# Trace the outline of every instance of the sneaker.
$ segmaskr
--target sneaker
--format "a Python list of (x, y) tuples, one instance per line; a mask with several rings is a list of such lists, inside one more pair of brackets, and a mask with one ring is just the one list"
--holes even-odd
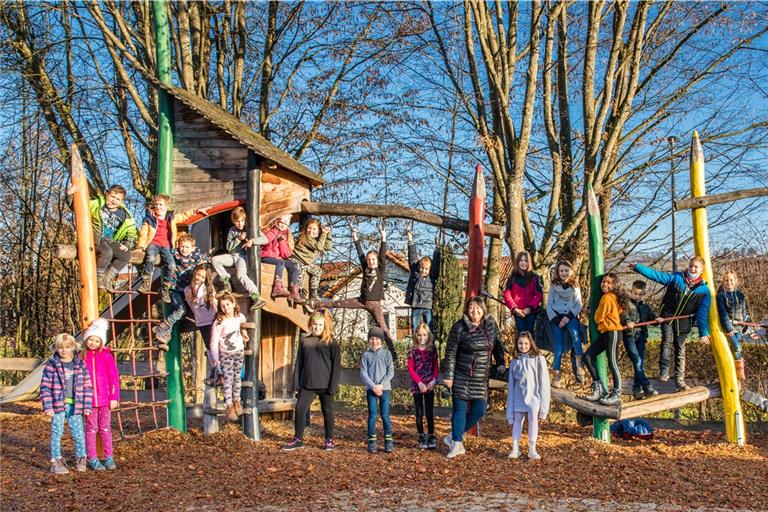
[(668, 382), (670, 379), (670, 375), (667, 373), (661, 373), (658, 378), (659, 381), (662, 382)]
[(104, 466), (106, 469), (111, 471), (116, 469), (116, 465), (114, 460), (113, 457), (107, 457), (104, 462)]
[(323, 447), (324, 450), (334, 450), (336, 447), (334, 442), (333, 439), (327, 438), (326, 437)]
[(252, 303), (249, 309), (251, 311), (255, 311), (262, 308), (266, 303), (264, 299), (257, 293), (250, 294), (250, 296)]
[(167, 342), (171, 339), (172, 331), (171, 327), (166, 321), (164, 321), (157, 325), (152, 329), (155, 335), (157, 347), (161, 350), (167, 351), (168, 349)]
[(437, 440), (435, 436), (436, 435), (430, 434), (427, 438), (427, 447), (429, 450), (433, 450), (437, 449)]
[(447, 458), (450, 459), (454, 458), (458, 456), (466, 453), (463, 442), (454, 442), (453, 446), (447, 455)]
[(93, 470), (97, 471), (101, 471), (106, 469), (104, 465), (100, 462), (98, 458), (93, 458), (88, 461), (88, 467), (89, 467)]
[(452, 438), (452, 433), (448, 433), (443, 439), (443, 443), (450, 449), (454, 448), (453, 447), (454, 442)]
[(58, 458), (53, 460), (51, 465), (50, 472), (57, 475), (70, 474), (66, 464), (62, 458)]
[(605, 393), (605, 389), (600, 381), (595, 381), (592, 385), (592, 390), (591, 394), (583, 397), (585, 400), (593, 402), (598, 401)]
[(599, 403), (605, 405), (616, 405), (621, 403), (621, 394), (619, 389), (614, 388), (609, 393), (604, 395), (599, 399)]
[(419, 434), (418, 439), (418, 448), (423, 450), (428, 448), (427, 441), (425, 434)]
[(632, 391), (633, 397), (636, 400), (641, 400), (645, 398), (646, 398), (645, 392), (644, 391), (642, 387), (633, 387)]
[(652, 387), (652, 385), (648, 384), (650, 385), (645, 386), (643, 391), (646, 398), (651, 397), (658, 396), (659, 392)]
[(676, 384), (677, 391), (680, 392), (690, 390), (690, 386), (689, 386), (683, 381), (677, 381)]
[(286, 444), (281, 446), (280, 449), (284, 451), (291, 451), (304, 448), (303, 440), (295, 437), (294, 436), (293, 440)]
[(162, 285), (160, 291), (161, 299), (163, 303), (169, 304), (171, 303), (170, 288), (166, 285)]
[(82, 456), (84, 457), (76, 457), (75, 462), (75, 466), (77, 471), (80, 472), (85, 472), (87, 469), (87, 461), (86, 457)]
[(520, 457), (520, 453), (519, 446), (513, 446), (512, 450), (508, 456), (509, 459), (516, 459)]
[(232, 292), (231, 279), (229, 278), (223, 278), (222, 280), (221, 278), (222, 284), (222, 291), (227, 292)]
[(377, 442), (376, 437), (369, 437), (367, 441), (367, 451), (370, 453), (376, 453), (377, 449)]
[(384, 449), (385, 453), (390, 453), (393, 451), (394, 447), (394, 441), (392, 436), (385, 436)]
[(529, 460), (539, 460), (542, 458), (541, 457), (537, 452), (535, 447), (529, 447), (528, 456)]

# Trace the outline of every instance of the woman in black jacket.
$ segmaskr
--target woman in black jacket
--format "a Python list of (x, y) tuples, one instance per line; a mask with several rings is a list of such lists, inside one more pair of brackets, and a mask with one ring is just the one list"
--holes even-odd
[(451, 458), (464, 454), (463, 434), (476, 425), (486, 412), (488, 381), (491, 368), (492, 355), (501, 374), (504, 370), (503, 348), (498, 327), (493, 317), (488, 315), (483, 297), (472, 297), (466, 304), (464, 317), (453, 325), (450, 331), (441, 368), (444, 385), (452, 390), (453, 411), (451, 420), (452, 432), (443, 439), (450, 449), (447, 457)]

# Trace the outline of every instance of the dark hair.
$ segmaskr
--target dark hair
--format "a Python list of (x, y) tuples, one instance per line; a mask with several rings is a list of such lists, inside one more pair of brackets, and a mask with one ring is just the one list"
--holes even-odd
[(521, 331), (517, 336), (515, 340), (514, 346), (512, 352), (512, 358), (515, 359), (519, 358), (520, 354), (518, 346), (518, 340), (522, 337), (527, 337), (530, 343), (531, 347), (527, 355), (532, 357), (540, 355), (539, 350), (535, 342), (534, 337), (530, 332), (526, 331)]
[(216, 291), (213, 284), (213, 269), (210, 263), (201, 263), (194, 268), (192, 274), (192, 280), (189, 285), (196, 296), (197, 291), (194, 288), (194, 276), (199, 271), (203, 271), (206, 273), (204, 285), (206, 286), (206, 292), (205, 303), (207, 308), (210, 309), (214, 303), (215, 299)]
[(115, 184), (116, 185), (111, 185), (109, 189), (108, 188), (108, 193), (116, 192), (122, 194), (124, 198), (127, 194), (126, 190), (123, 186)]
[(464, 313), (467, 314), (469, 309), (470, 305), (475, 304), (481, 308), (483, 312), (484, 317), (487, 313), (487, 308), (484, 297), (477, 295), (479, 296), (474, 296), (467, 300), (464, 310)]
[[(568, 285), (571, 286), (576, 287), (575, 282), (575, 275), (572, 264), (566, 260), (559, 260), (556, 265), (555, 268), (554, 276), (552, 280), (552, 284)], [(569, 277), (568, 281), (563, 281), (559, 276), (559, 267), (564, 266), (572, 270), (571, 276)]]
[(647, 286), (647, 282), (640, 280), (636, 280), (632, 282), (632, 287), (633, 289), (637, 289), (642, 291), (646, 290)]
[(222, 309), (222, 304), (225, 300), (233, 302), (234, 305), (233, 316), (237, 317), (240, 313), (239, 305), (237, 301), (231, 292), (223, 292), (219, 297), (218, 301), (217, 312), (215, 322), (219, 323), (226, 318)]

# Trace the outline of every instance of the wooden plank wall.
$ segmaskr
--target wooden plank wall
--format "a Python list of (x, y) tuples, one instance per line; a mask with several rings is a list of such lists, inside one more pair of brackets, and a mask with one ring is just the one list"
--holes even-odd
[(274, 219), (286, 213), (296, 214), (301, 211), (301, 201), (310, 199), (310, 183), (302, 177), (278, 167), (273, 168), (263, 163), (261, 177), (261, 201), (260, 214), (262, 229), (266, 229)]
[(282, 317), (263, 311), (262, 316), (262, 332), (259, 375), (266, 387), (266, 398), (291, 398), (293, 394), (292, 384), (293, 372), (293, 349), (297, 328), (293, 323)]

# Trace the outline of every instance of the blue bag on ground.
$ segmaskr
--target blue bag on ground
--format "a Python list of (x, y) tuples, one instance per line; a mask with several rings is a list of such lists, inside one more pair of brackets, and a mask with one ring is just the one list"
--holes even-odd
[(653, 438), (653, 430), (650, 426), (647, 421), (641, 418), (634, 419), (630, 419), (620, 420), (613, 423), (610, 428), (612, 436), (624, 438), (634, 438), (647, 440)]

